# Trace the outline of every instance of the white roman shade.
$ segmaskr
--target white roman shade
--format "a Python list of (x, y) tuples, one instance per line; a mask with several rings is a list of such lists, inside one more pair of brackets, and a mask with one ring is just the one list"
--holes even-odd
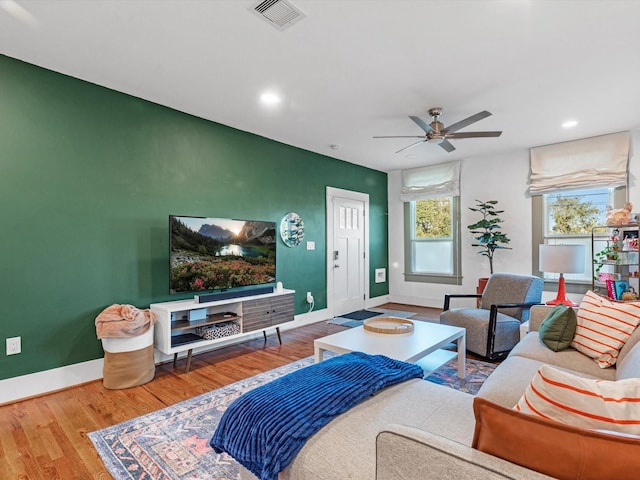
[(404, 202), (436, 198), (455, 196), (459, 196), (460, 184), (460, 161), (433, 165), (402, 171), (402, 176), (403, 186), (401, 192), (400, 199)]
[(531, 166), (529, 188), (530, 195), (539, 195), (553, 191), (600, 187), (615, 187), (627, 185), (629, 150), (629, 131), (533, 148), (530, 151), (530, 160)]

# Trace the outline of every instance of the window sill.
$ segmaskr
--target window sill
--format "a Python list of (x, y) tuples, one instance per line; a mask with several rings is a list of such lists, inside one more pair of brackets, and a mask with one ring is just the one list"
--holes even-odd
[[(567, 293), (579, 294), (583, 294), (590, 290), (591, 290), (592, 284), (587, 281), (576, 282), (578, 281), (567, 282), (566, 280), (565, 285), (565, 289)], [(558, 292), (558, 280), (544, 280), (544, 284), (543, 291), (550, 292)]]
[(432, 283), (436, 284), (457, 285), (462, 285), (462, 277), (459, 277), (451, 275), (427, 274), (411, 273), (405, 273), (404, 276), (405, 281), (409, 282)]

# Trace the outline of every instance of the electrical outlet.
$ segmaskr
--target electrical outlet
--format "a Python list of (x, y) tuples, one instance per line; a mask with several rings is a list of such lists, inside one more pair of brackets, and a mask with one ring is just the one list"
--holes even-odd
[(11, 338), (7, 338), (6, 341), (6, 355), (12, 355), (21, 353), (21, 337), (13, 337)]
[(314, 300), (312, 295), (311, 292), (307, 292), (306, 300), (309, 304), (313, 303)]

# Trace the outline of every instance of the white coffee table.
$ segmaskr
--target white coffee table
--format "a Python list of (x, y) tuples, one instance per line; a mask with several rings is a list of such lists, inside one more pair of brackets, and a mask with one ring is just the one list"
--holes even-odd
[[(458, 368), (458, 377), (462, 379), (466, 376), (465, 366), (466, 356), (466, 350), (465, 329), (451, 326), (421, 321), (413, 321), (414, 328), (413, 332), (402, 334), (387, 334), (368, 331), (362, 326), (346, 330), (314, 340), (315, 363), (323, 360), (325, 350), (340, 354), (358, 351), (374, 355), (379, 354), (399, 360), (414, 363), (423, 363), (418, 361), (428, 356), (437, 355), (438, 367), (457, 354)], [(435, 354), (442, 353), (441, 348), (452, 342), (456, 342), (457, 352), (445, 352), (444, 356)]]

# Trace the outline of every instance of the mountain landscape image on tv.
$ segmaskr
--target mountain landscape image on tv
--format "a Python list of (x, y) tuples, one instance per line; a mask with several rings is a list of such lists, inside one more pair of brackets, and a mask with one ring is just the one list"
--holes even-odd
[(180, 216), (170, 216), (170, 293), (177, 293), (209, 291), (266, 284), (275, 282), (276, 256), (276, 237), (275, 222), (235, 220), (230, 219)]

